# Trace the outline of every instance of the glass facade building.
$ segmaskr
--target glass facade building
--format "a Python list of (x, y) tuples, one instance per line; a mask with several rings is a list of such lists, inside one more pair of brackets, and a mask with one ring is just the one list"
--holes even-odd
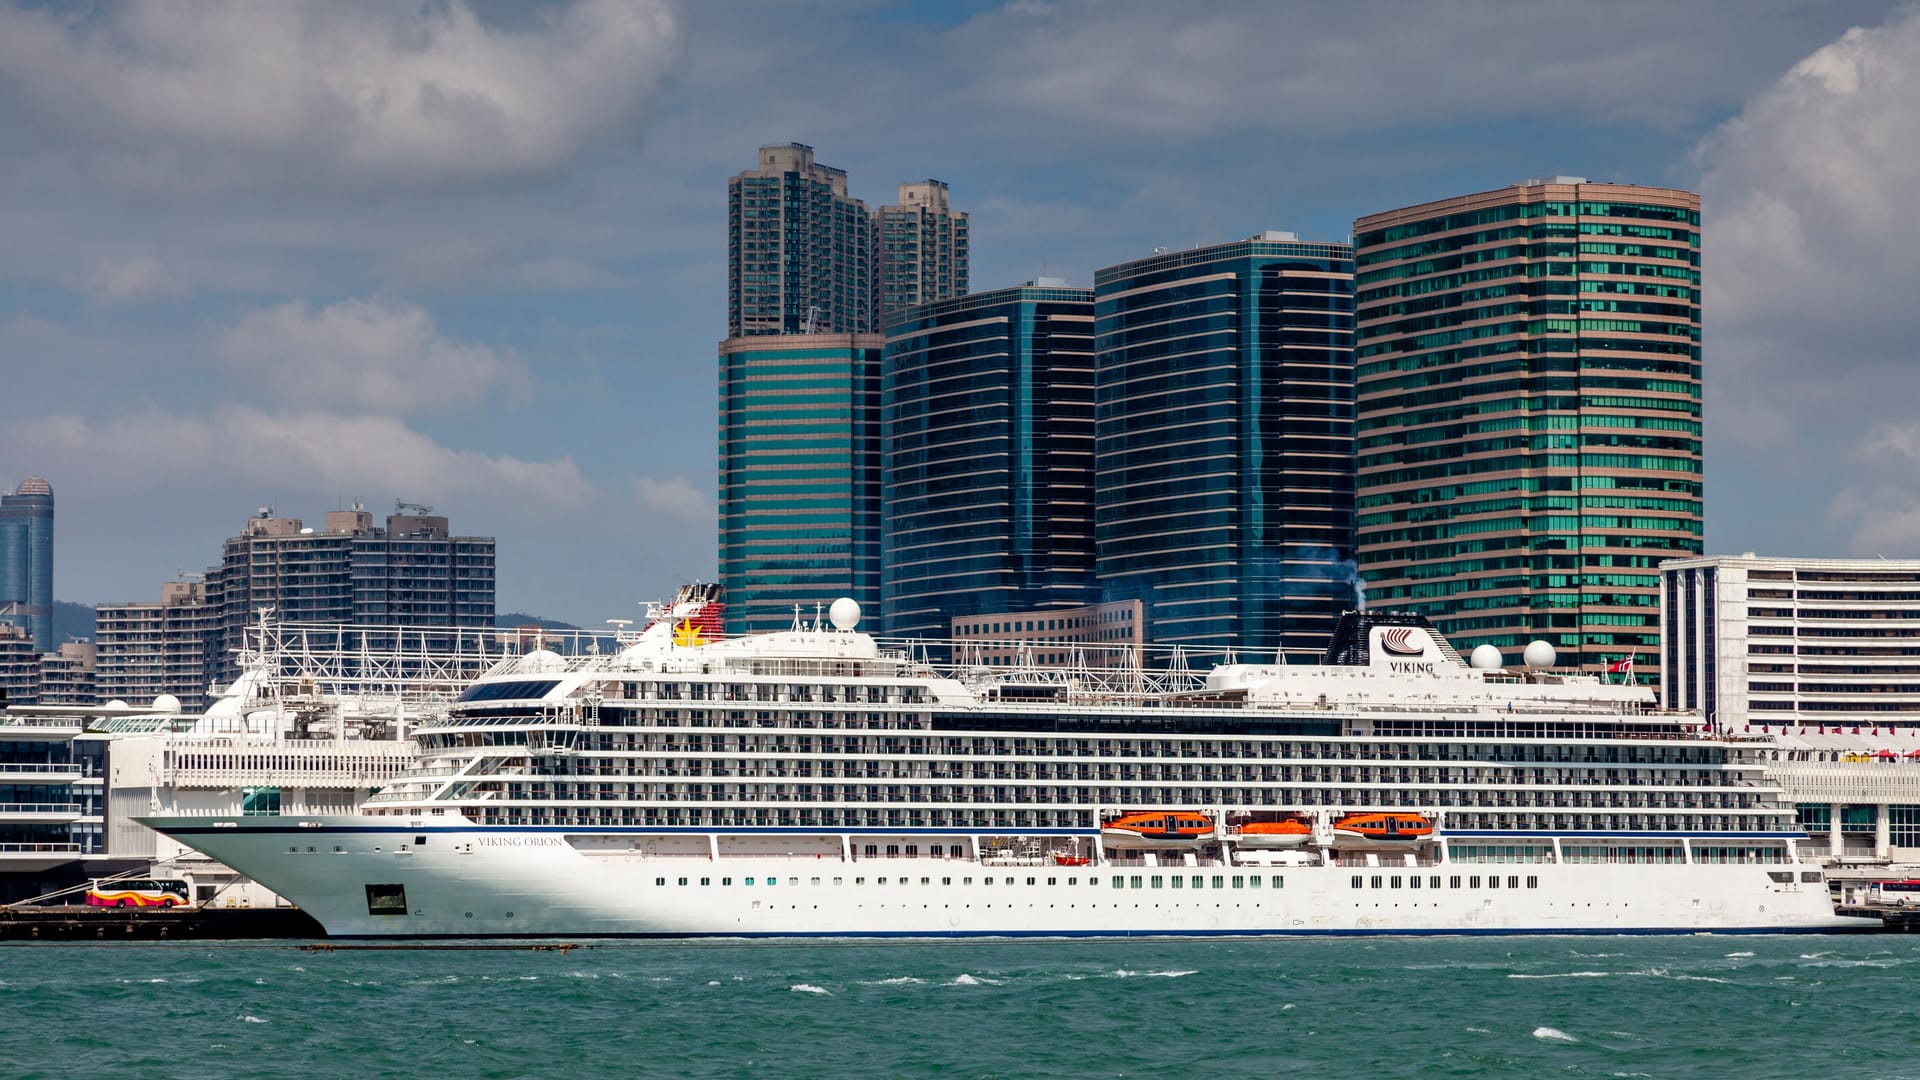
[(884, 340), (879, 335), (819, 334), (730, 338), (719, 349), (719, 558), (721, 581), (727, 592), (726, 630), (730, 635), (789, 629), (796, 604), (812, 619), (812, 607), (846, 595), (861, 603), (869, 629), (880, 618), (880, 389)]
[(867, 333), (879, 330), (874, 267), (875, 223), (864, 202), (848, 195), (846, 172), (815, 163), (812, 147), (796, 143), (760, 148), (758, 169), (737, 174), (729, 183), (728, 337), (803, 333)]
[(1105, 601), (1139, 600), (1145, 605), (1148, 641), (1317, 656), (1326, 648), (1339, 614), (1353, 607), (1353, 400), (1352, 249), (1346, 245), (1301, 242), (1291, 234), (1270, 232), (1244, 241), (1163, 254), (1095, 272), (1095, 564)]
[(1556, 178), (1367, 216), (1356, 221), (1358, 560), (1370, 605), (1425, 613), (1461, 649), (1496, 644), (1511, 660), (1534, 637), (1553, 643), (1563, 665), (1592, 669), (1633, 654), (1640, 681), (1659, 678), (1659, 562), (1701, 552), (1703, 513), (1701, 424), (1699, 196), (1684, 191)]
[(52, 628), (54, 517), (54, 494), (50, 484), (39, 476), (30, 476), (11, 492), (0, 494), (0, 621), (26, 628), (38, 653), (53, 653), (57, 647)]
[(881, 394), (883, 479), (881, 583), (883, 623), (886, 634), (947, 640), (956, 617), (1083, 607), (1099, 599), (1093, 575), (1093, 292), (1044, 279), (1035, 283), (913, 307), (899, 314), (886, 337)]

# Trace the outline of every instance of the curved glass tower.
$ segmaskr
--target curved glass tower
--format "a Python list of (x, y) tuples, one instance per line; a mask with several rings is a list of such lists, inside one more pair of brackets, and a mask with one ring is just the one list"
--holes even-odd
[(1494, 643), (1513, 661), (1528, 640), (1541, 637), (1556, 645), (1562, 665), (1595, 668), (1633, 655), (1642, 680), (1659, 669), (1659, 561), (1701, 553), (1702, 513), (1699, 196), (1685, 191), (1557, 178), (1370, 215), (1356, 222), (1358, 546), (1370, 604), (1427, 614), (1458, 648)]
[(1093, 293), (1045, 281), (910, 308), (900, 314), (887, 335), (882, 383), (883, 511), (881, 584), (887, 634), (947, 640), (955, 617), (1078, 608), (1098, 600), (1093, 577)]
[(1341, 613), (1355, 606), (1352, 554), (1353, 459), (1352, 250), (1347, 245), (1303, 242), (1277, 231), (1238, 242), (1160, 255), (1096, 271), (1096, 569), (1106, 601), (1139, 600), (1145, 605), (1148, 641), (1319, 656)]
[(53, 582), (54, 494), (49, 482), (38, 476), (30, 476), (12, 492), (0, 496), (0, 620), (27, 628), (37, 652), (50, 653), (57, 649), (52, 627)]

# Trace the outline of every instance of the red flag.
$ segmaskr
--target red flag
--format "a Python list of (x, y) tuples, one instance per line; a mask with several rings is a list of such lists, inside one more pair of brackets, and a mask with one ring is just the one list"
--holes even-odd
[(1607, 674), (1625, 673), (1629, 674), (1633, 671), (1634, 654), (1630, 654), (1627, 658), (1609, 663), (1606, 669)]

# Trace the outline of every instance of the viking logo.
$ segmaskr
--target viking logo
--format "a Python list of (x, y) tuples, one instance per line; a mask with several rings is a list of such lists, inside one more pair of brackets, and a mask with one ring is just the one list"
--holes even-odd
[(1426, 642), (1423, 634), (1415, 638), (1418, 631), (1412, 628), (1388, 628), (1381, 633), (1381, 643), (1388, 653), (1405, 656), (1420, 656), (1424, 654)]

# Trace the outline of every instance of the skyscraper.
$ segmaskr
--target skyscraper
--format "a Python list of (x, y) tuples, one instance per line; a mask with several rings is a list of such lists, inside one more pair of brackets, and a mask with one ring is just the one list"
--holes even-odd
[(794, 143), (760, 148), (758, 168), (737, 174), (729, 183), (728, 337), (803, 333), (863, 333), (878, 330), (878, 313), (875, 309), (873, 219), (863, 202), (848, 195), (846, 172), (815, 163), (812, 147)]
[(1292, 233), (1268, 232), (1247, 240), (1162, 254), (1095, 272), (1096, 570), (1107, 601), (1142, 600), (1149, 642), (1205, 644), (1319, 655), (1342, 611), (1356, 606), (1352, 580), (1353, 425), (1352, 372), (1352, 249), (1344, 244), (1302, 243)]
[(13, 492), (0, 494), (0, 621), (26, 628), (38, 653), (50, 653), (57, 649), (52, 627), (53, 581), (54, 494), (49, 482), (38, 476), (29, 476)]
[(1093, 293), (1053, 278), (1024, 285), (908, 308), (896, 316), (886, 338), (882, 396), (883, 505), (881, 586), (887, 634), (947, 639), (955, 617), (997, 613), (1073, 609), (1099, 599), (1093, 572)]
[(824, 604), (845, 595), (861, 603), (871, 628), (880, 618), (880, 393), (883, 338), (866, 333), (735, 337), (720, 344), (719, 457), (720, 575), (727, 594), (726, 629), (729, 634), (788, 629), (795, 605)]
[(875, 309), (884, 324), (908, 308), (964, 295), (969, 291), (969, 215), (951, 208), (948, 184), (931, 179), (898, 185), (898, 204), (882, 206), (876, 213), (877, 258), (875, 276), (878, 292)]
[(1426, 613), (1458, 647), (1492, 643), (1512, 657), (1533, 637), (1555, 644), (1562, 664), (1588, 667), (1636, 654), (1642, 678), (1658, 671), (1659, 561), (1699, 554), (1702, 540), (1699, 197), (1689, 192), (1561, 177), (1369, 215), (1356, 222), (1359, 561), (1371, 604)]

